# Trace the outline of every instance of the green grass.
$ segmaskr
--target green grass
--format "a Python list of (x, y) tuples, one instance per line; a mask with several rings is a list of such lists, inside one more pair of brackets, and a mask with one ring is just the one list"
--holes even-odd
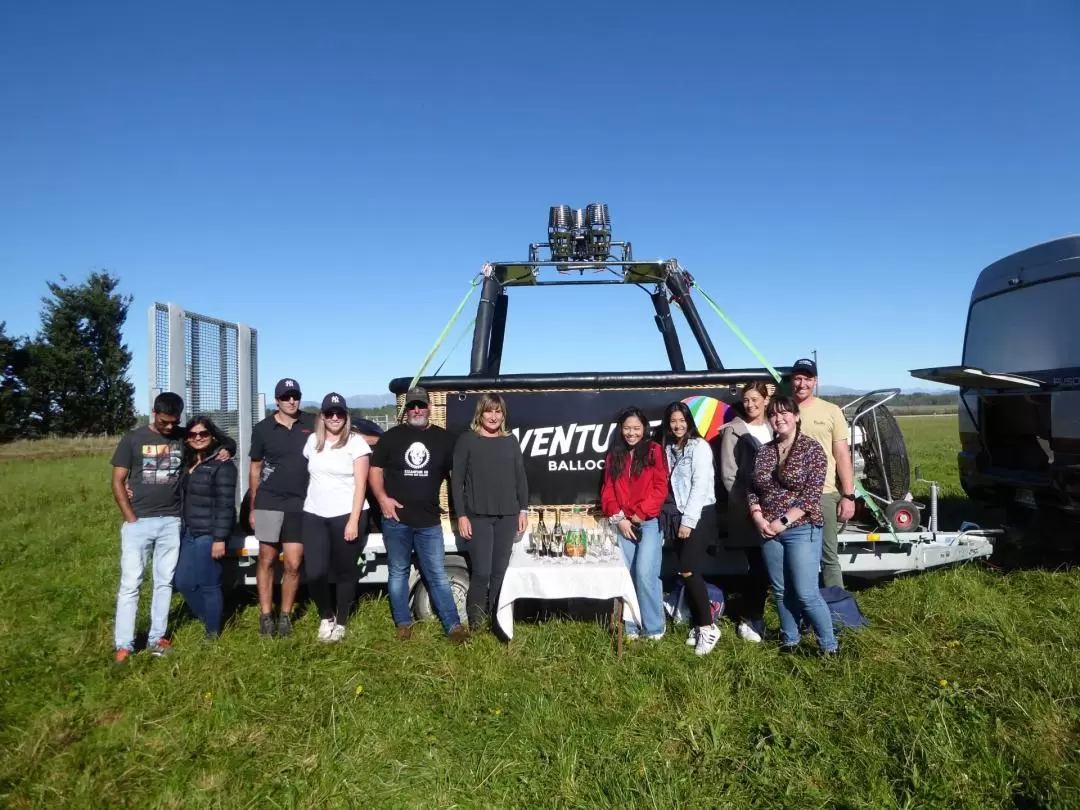
[[(603, 626), (583, 621), (519, 622), (512, 646), (483, 635), (467, 648), (450, 647), (430, 623), (408, 645), (395, 642), (385, 600), (364, 601), (346, 643), (328, 648), (315, 643), (315, 615), (301, 617), (293, 640), (265, 643), (256, 638), (256, 611), (245, 610), (216, 645), (205, 645), (195, 623), (176, 626), (176, 656), (154, 661), (141, 654), (119, 671), (110, 665), (113, 599), (118, 575), (118, 518), (107, 485), (107, 456), (0, 463), (0, 746), (0, 807), (622, 807), (1019, 808), (1080, 806), (1080, 573), (1022, 570), (1004, 574), (975, 564), (895, 580), (858, 593), (872, 628), (844, 638), (842, 659), (780, 658), (771, 646), (739, 643), (728, 624), (713, 656), (697, 660), (675, 632), (656, 645), (631, 646), (619, 662)], [(955, 497), (955, 418), (901, 420), (914, 459)]]

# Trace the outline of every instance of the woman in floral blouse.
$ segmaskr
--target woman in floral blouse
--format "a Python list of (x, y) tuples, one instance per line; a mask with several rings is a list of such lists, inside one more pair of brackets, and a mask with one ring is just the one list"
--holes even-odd
[(802, 433), (797, 402), (778, 395), (770, 401), (766, 413), (775, 435), (758, 453), (748, 497), (751, 518), (757, 530), (766, 541), (762, 549), (781, 624), (781, 652), (793, 652), (800, 642), (799, 619), (804, 615), (813, 627), (821, 650), (827, 655), (834, 655), (838, 649), (828, 608), (818, 589), (818, 577), (821, 557), (823, 520), (820, 498), (827, 467), (826, 455), (818, 442)]

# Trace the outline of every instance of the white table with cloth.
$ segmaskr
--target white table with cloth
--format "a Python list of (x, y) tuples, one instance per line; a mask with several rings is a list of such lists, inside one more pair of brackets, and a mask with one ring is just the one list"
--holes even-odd
[(519, 599), (552, 600), (587, 599), (614, 600), (612, 622), (615, 626), (618, 652), (621, 656), (623, 639), (623, 618), (630, 619), (640, 626), (640, 610), (634, 586), (620, 549), (616, 546), (610, 558), (554, 558), (529, 555), (526, 542), (519, 542), (514, 546), (499, 598), (495, 621), (508, 640), (512, 639), (514, 630), (514, 602)]

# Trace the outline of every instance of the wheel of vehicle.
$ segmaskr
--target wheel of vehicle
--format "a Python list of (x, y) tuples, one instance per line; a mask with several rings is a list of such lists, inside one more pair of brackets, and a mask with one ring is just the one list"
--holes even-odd
[[(447, 565), (446, 573), (461, 622), (466, 622), (466, 597), (468, 592), (470, 580), (469, 570), (462, 565)], [(437, 618), (427, 589), (422, 577), (414, 587), (412, 602), (414, 616), (421, 621)]]
[(908, 532), (917, 530), (919, 523), (919, 511), (914, 503), (907, 501), (894, 501), (888, 505), (885, 511), (886, 516), (894, 530), (898, 532)]

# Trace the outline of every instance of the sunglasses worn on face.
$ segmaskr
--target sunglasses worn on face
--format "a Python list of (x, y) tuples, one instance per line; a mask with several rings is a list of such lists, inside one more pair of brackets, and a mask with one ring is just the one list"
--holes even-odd
[(293, 401), (299, 401), (300, 397), (297, 395), (291, 393), (279, 398), (279, 401), (286, 401), (284, 402)]
[(405, 407), (407, 411), (418, 410), (428, 410), (429, 408), (428, 404), (418, 403), (411, 403)]
[(206, 430), (192, 430), (187, 433), (189, 438), (198, 439), (205, 438), (210, 436), (210, 432)]
[(345, 413), (338, 411), (332, 411), (330, 412), (324, 412), (323, 415), (324, 419), (329, 420), (345, 420)]

